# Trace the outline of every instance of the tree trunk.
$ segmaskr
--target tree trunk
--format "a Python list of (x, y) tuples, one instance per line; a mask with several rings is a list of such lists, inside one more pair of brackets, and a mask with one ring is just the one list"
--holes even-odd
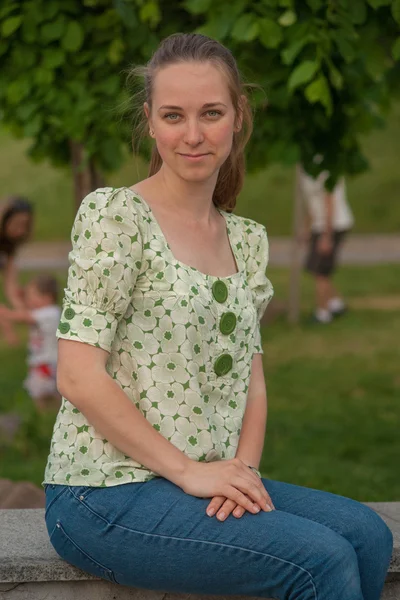
[(288, 317), (288, 321), (293, 324), (298, 323), (300, 314), (301, 287), (300, 282), (302, 267), (302, 242), (301, 238), (302, 234), (304, 219), (304, 210), (300, 184), (300, 166), (299, 163), (296, 167), (294, 192), (293, 231), (291, 259), (289, 298)]
[(85, 150), (83, 144), (74, 141), (70, 141), (71, 162), (74, 181), (74, 198), (75, 208), (77, 211), (83, 198), (98, 187), (104, 187), (104, 179), (102, 175), (95, 166), (92, 160), (88, 160), (85, 154)]

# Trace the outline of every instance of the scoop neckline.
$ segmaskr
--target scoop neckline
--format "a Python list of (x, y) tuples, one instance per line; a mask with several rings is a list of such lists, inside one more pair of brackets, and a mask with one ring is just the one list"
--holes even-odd
[(240, 267), (239, 259), (235, 253), (231, 237), (228, 221), (226, 217), (226, 212), (216, 207), (218, 211), (225, 220), (226, 230), (231, 251), (235, 261), (238, 270), (233, 274), (226, 276), (218, 276), (205, 273), (196, 268), (181, 261), (176, 258), (171, 249), (164, 233), (155, 216), (153, 211), (143, 196), (134, 190), (128, 187), (122, 188), (128, 190), (133, 196), (139, 199), (150, 216), (155, 225), (158, 229), (171, 256), (174, 263), (190, 271), (195, 272), (208, 279), (215, 280), (232, 280), (237, 278), (242, 275), (242, 270)]

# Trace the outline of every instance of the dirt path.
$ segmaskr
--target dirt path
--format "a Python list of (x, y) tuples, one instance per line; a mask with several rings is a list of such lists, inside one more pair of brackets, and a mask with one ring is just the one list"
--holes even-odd
[[(400, 235), (360, 235), (352, 234), (346, 241), (342, 250), (341, 263), (346, 264), (362, 265), (388, 263), (400, 263)], [(68, 253), (71, 247), (69, 242), (62, 241), (60, 242), (36, 242), (26, 245), (21, 251), (18, 261), (21, 269), (64, 268), (68, 267)], [(284, 237), (270, 237), (270, 266), (288, 266), (291, 262), (291, 239)], [(304, 247), (301, 254), (305, 253)]]

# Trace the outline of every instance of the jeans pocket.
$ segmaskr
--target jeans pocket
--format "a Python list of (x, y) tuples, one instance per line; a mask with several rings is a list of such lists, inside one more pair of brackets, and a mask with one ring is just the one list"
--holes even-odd
[(91, 575), (104, 579), (113, 583), (118, 583), (115, 578), (113, 571), (109, 569), (95, 560), (86, 552), (75, 543), (71, 537), (67, 534), (60, 521), (57, 522), (50, 536), (50, 541), (59, 556), (69, 563)]

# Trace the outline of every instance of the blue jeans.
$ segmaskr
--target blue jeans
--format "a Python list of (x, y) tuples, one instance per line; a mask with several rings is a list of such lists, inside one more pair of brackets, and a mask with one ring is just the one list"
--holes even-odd
[(277, 509), (269, 513), (261, 512), (255, 515), (247, 513), (239, 520), (230, 515), (224, 523), (207, 516), (205, 511), (209, 501), (185, 494), (180, 488), (162, 477), (144, 483), (131, 483), (105, 488), (53, 485), (46, 485), (46, 524), (52, 545), (63, 559), (89, 573), (123, 585), (172, 592), (224, 595), (244, 595), (291, 600), (378, 600), (383, 587), (392, 551), (392, 534), (384, 522), (373, 510), (353, 500), (328, 493), (267, 479), (262, 480)]

